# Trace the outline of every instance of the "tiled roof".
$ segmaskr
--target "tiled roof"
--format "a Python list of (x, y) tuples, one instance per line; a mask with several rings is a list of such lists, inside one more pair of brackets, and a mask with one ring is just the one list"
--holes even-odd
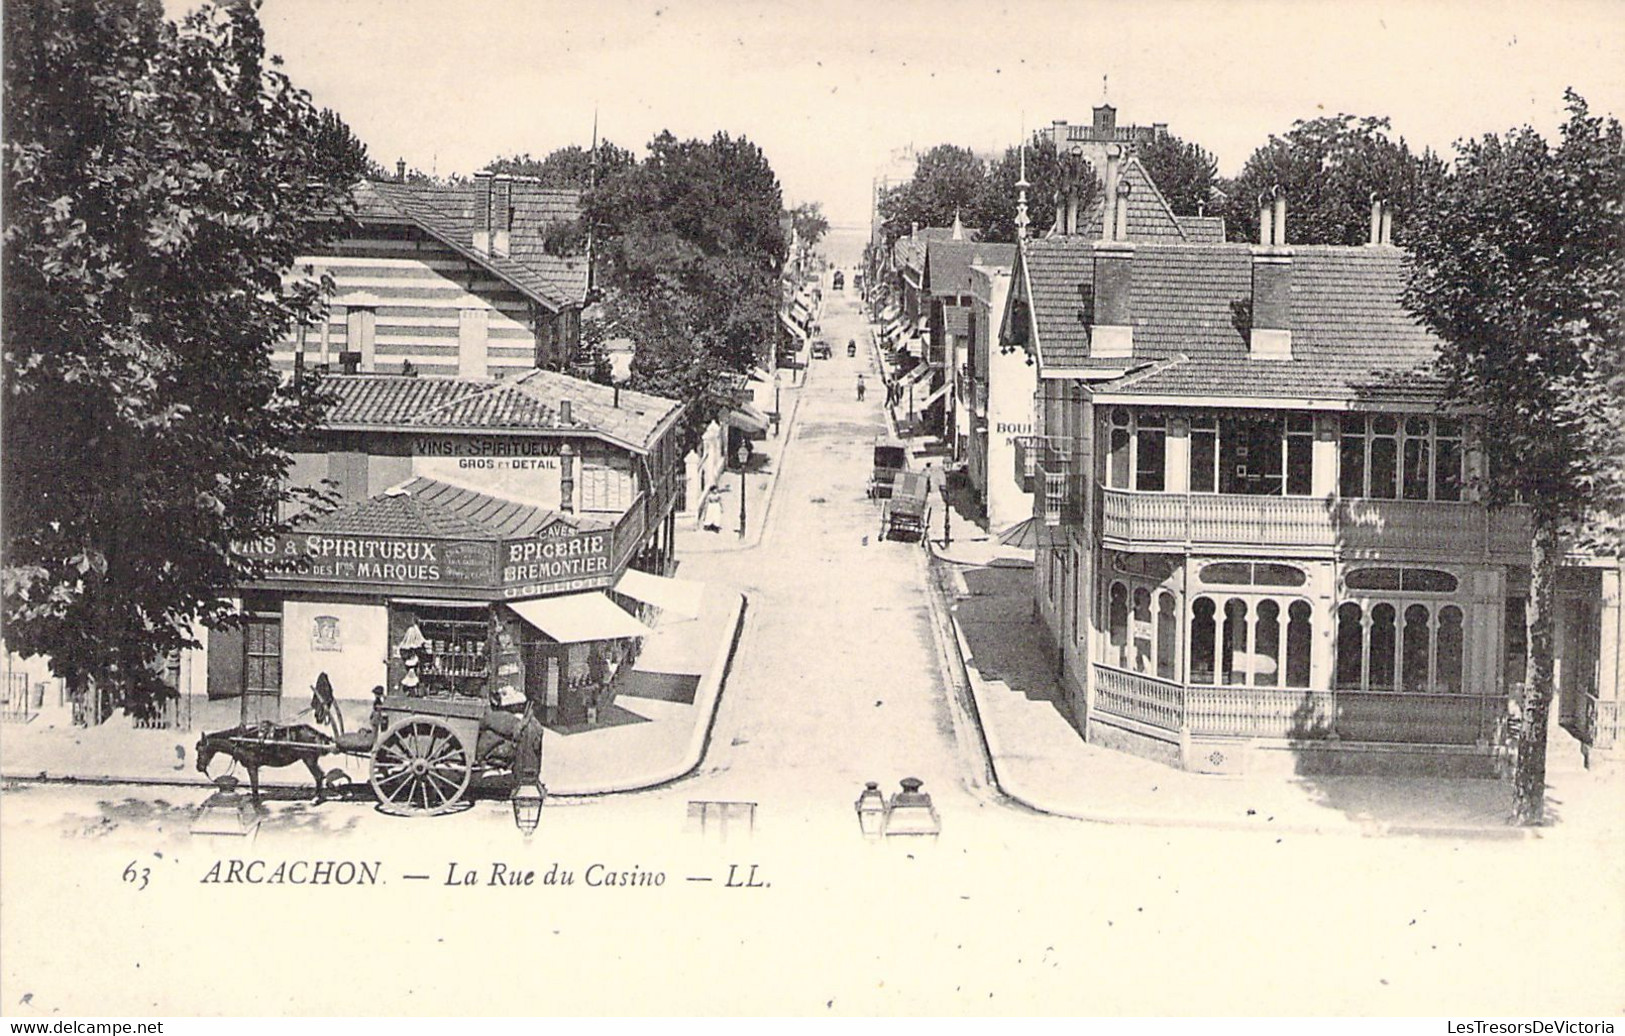
[[(916, 230), (909, 236), (899, 238), (894, 246), (894, 262), (898, 269), (911, 269), (918, 272), (923, 270), (926, 257), (926, 250), (928, 243), (934, 240), (948, 241), (952, 239), (954, 231), (952, 227), (927, 227)], [(966, 231), (967, 238), (975, 235), (976, 231)]]
[(1014, 262), (1016, 246), (1012, 244), (985, 243), (972, 241), (934, 240), (927, 243), (923, 287), (933, 295), (952, 295), (969, 294), (972, 289), (970, 267), (974, 264), (1011, 267)]
[(604, 529), (612, 527), (607, 522), (547, 510), (429, 479), (415, 478), (395, 490), (361, 501), (301, 527), (300, 532), (375, 536), (450, 539), (489, 539), (530, 538), (550, 527), (564, 525), (573, 530)]
[[(1174, 215), (1165, 199), (1137, 157), (1130, 157), (1123, 165), (1120, 175), (1123, 181), (1130, 185), (1127, 239), (1133, 241), (1183, 241), (1188, 240), (1186, 230), (1180, 219)], [(1104, 191), (1102, 187), (1102, 194), (1080, 220), (1080, 235), (1098, 239), (1103, 234)]]
[(1224, 216), (1175, 216), (1187, 239), (1193, 243), (1223, 243), (1226, 239), (1226, 230)]
[[(534, 369), (503, 380), (375, 375), (327, 375), (323, 382), (337, 399), (326, 421), (331, 428), (414, 428), (475, 431), (579, 431), (599, 434), (643, 453), (653, 446), (656, 432), (679, 410), (678, 402), (642, 393), (606, 386), (553, 371)], [(563, 423), (561, 402), (571, 402), (571, 422)]]
[[(1440, 386), (1435, 376), (1422, 371), (1436, 356), (1437, 340), (1405, 309), (1402, 299), (1405, 282), (1403, 253), (1390, 247), (1294, 246), (1290, 315), (1293, 359), (1285, 360), (1252, 359), (1238, 309), (1244, 312), (1252, 293), (1252, 261), (1250, 245), (1168, 245), (1139, 243), (1134, 250), (1131, 307), (1134, 329), (1133, 360), (1111, 360), (1108, 366), (1155, 364), (1104, 388), (1108, 391), (1152, 395), (1315, 397), (1344, 400), (1433, 398)], [(1030, 289), (1042, 365), (1049, 370), (1081, 369), (1090, 365), (1086, 302), (1092, 295), (1094, 241), (1073, 237), (1027, 241), (1021, 260)]]
[(475, 249), (473, 242), (483, 190), (480, 186), (449, 186), (367, 181), (356, 191), (361, 218), (407, 220), (472, 261), (481, 264), (528, 295), (552, 309), (585, 303), (588, 269), (585, 257), (562, 257), (549, 254), (543, 245), (554, 225), (576, 222), (580, 214), (580, 194), (575, 190), (543, 188), (528, 180), (514, 179), (509, 202), (514, 210), (508, 256), (497, 256)]

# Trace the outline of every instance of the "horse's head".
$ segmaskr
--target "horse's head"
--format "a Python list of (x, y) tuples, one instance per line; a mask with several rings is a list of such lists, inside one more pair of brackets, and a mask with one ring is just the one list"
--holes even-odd
[(204, 733), (200, 739), (195, 749), (197, 771), (207, 774), (208, 767), (214, 756), (224, 747), (218, 735)]

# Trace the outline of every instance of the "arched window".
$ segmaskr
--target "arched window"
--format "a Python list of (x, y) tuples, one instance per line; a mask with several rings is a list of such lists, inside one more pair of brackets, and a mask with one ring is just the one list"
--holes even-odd
[(1428, 608), (1422, 604), (1411, 604), (1404, 610), (1404, 622), (1401, 645), (1401, 688), (1408, 692), (1426, 692), (1429, 688), (1429, 659), (1431, 644), (1430, 616)]
[(1110, 589), (1110, 600), (1108, 612), (1108, 643), (1109, 661), (1116, 666), (1126, 668), (1128, 635), (1128, 590), (1126, 584), (1114, 581)]
[(1287, 635), (1286, 687), (1305, 688), (1310, 687), (1311, 671), (1311, 623), (1312, 609), (1307, 601), (1295, 601), (1290, 605)]
[(1371, 610), (1371, 621), (1369, 635), (1369, 669), (1368, 684), (1371, 689), (1392, 690), (1395, 685), (1395, 644), (1397, 612), (1392, 604), (1378, 603)]
[(1257, 604), (1254, 632), (1253, 670), (1253, 681), (1254, 686), (1273, 687), (1279, 685), (1281, 672), (1280, 643), (1280, 605), (1272, 599), (1266, 599)]
[(1452, 573), (1436, 569), (1369, 566), (1351, 570), (1344, 576), (1344, 586), (1351, 591), (1403, 591), (1409, 593), (1455, 593), (1459, 585), (1459, 579)]
[(1192, 622), (1190, 636), (1190, 683), (1201, 685), (1215, 684), (1215, 663), (1216, 659), (1215, 628), (1216, 604), (1211, 598), (1202, 597), (1196, 599), (1192, 607)]
[(1248, 652), (1247, 603), (1239, 598), (1232, 598), (1225, 602), (1225, 613), (1223, 631), (1223, 648), (1221, 658), (1223, 683), (1233, 686), (1244, 685), (1247, 681), (1249, 666)]
[(1178, 624), (1175, 599), (1172, 593), (1164, 592), (1158, 596), (1157, 629), (1157, 677), (1168, 680), (1177, 680), (1177, 658)]
[(1363, 662), (1365, 633), (1363, 623), (1363, 611), (1359, 604), (1351, 602), (1340, 605), (1337, 611), (1336, 652), (1334, 686), (1339, 689), (1359, 689), (1363, 682)]
[(1464, 658), (1463, 611), (1455, 605), (1447, 605), (1439, 609), (1436, 656), (1436, 690), (1446, 693), (1460, 693), (1463, 689), (1463, 662)]
[(1200, 569), (1198, 577), (1202, 582), (1212, 585), (1253, 585), (1279, 587), (1294, 587), (1306, 585), (1307, 574), (1296, 566), (1274, 563), (1228, 562), (1218, 562), (1205, 565)]
[(1132, 653), (1134, 670), (1141, 673), (1149, 673), (1153, 667), (1153, 632), (1151, 610), (1151, 591), (1144, 587), (1136, 587), (1133, 593)]

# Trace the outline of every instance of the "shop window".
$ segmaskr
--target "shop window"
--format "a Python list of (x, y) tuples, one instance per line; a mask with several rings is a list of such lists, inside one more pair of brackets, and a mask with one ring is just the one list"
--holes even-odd
[(1151, 611), (1151, 593), (1146, 587), (1136, 587), (1133, 594), (1132, 630), (1133, 650), (1133, 667), (1136, 672), (1147, 673), (1153, 669), (1153, 629)]
[(1445, 693), (1460, 693), (1463, 689), (1464, 635), (1462, 610), (1454, 605), (1447, 605), (1439, 610), (1436, 655), (1436, 690)]
[(1191, 417), (1190, 444), (1190, 487), (1192, 492), (1216, 492), (1218, 453), (1217, 447), (1218, 425), (1215, 416), (1199, 415)]
[(1215, 683), (1215, 626), (1216, 604), (1211, 598), (1202, 597), (1195, 600), (1192, 609), (1192, 622), (1190, 636), (1190, 680), (1192, 684), (1211, 685)]
[(1126, 668), (1128, 636), (1128, 592), (1125, 584), (1115, 581), (1111, 586), (1108, 613), (1108, 660), (1111, 664), (1120, 668)]
[(1157, 628), (1156, 671), (1159, 678), (1172, 681), (1177, 679), (1177, 654), (1178, 626), (1175, 597), (1170, 593), (1164, 592), (1158, 597)]
[(1413, 604), (1405, 608), (1401, 645), (1401, 688), (1408, 692), (1425, 692), (1429, 689), (1430, 617), (1428, 607), (1420, 604)]
[(1162, 491), (1165, 487), (1166, 443), (1166, 418), (1160, 414), (1143, 413), (1137, 416), (1135, 474), (1135, 489), (1143, 491)]
[(1393, 690), (1395, 685), (1395, 666), (1397, 610), (1392, 604), (1380, 603), (1372, 607), (1369, 635), (1369, 665), (1368, 686), (1374, 690)]
[(1311, 665), (1311, 625), (1312, 609), (1310, 603), (1303, 601), (1295, 601), (1290, 605), (1287, 633), (1286, 687), (1305, 688), (1310, 687)]
[(1364, 626), (1362, 606), (1354, 603), (1344, 603), (1337, 610), (1336, 651), (1334, 685), (1337, 689), (1360, 689), (1363, 683)]

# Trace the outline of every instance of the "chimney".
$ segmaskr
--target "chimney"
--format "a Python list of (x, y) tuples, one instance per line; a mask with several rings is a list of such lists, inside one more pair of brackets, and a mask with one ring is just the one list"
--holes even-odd
[(1381, 243), (1381, 230), (1383, 205), (1377, 194), (1373, 193), (1370, 197), (1371, 202), (1369, 228), (1368, 245), (1377, 245)]
[(493, 174), (488, 171), (478, 171), (473, 174), (476, 186), (476, 216), (472, 242), (473, 249), (483, 254), (489, 254), (491, 250), (492, 208), (492, 184)]
[(1381, 219), (1380, 236), (1380, 244), (1387, 246), (1392, 246), (1392, 210), (1384, 203)]
[(560, 502), (559, 511), (571, 514), (574, 510), (574, 451), (567, 441), (560, 448)]
[(1121, 149), (1115, 145), (1111, 145), (1106, 148), (1106, 167), (1103, 200), (1102, 230), (1101, 239), (1106, 242), (1115, 239), (1117, 220), (1116, 211)]
[(505, 173), (498, 173), (492, 179), (493, 192), (491, 254), (505, 258), (509, 253), (513, 208), (512, 203), (512, 175)]
[(560, 424), (567, 426), (573, 424), (572, 413), (572, 402), (568, 398), (560, 401), (559, 410)]
[(404, 184), (406, 181), (406, 172), (407, 164), (405, 158), (398, 158), (396, 165), (396, 182)]
[(1260, 199), (1260, 244), (1252, 247), (1252, 312), (1249, 336), (1250, 353), (1253, 358), (1292, 359), (1290, 305), (1293, 254), (1285, 239), (1286, 204), (1284, 192), (1277, 186)]
[(1112, 239), (1119, 241), (1127, 241), (1128, 235), (1129, 201), (1132, 185), (1127, 179), (1121, 179), (1117, 186), (1117, 200), (1114, 207), (1115, 221), (1115, 228)]

